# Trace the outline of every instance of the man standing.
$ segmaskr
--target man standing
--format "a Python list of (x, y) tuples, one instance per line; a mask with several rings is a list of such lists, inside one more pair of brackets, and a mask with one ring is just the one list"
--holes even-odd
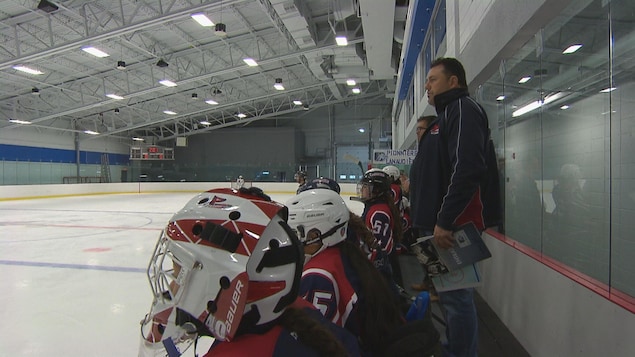
[[(490, 177), (489, 172), (497, 172), (488, 169), (494, 150), (489, 137), (488, 120), (484, 110), (469, 96), (464, 68), (460, 62), (453, 58), (439, 58), (432, 63), (425, 84), (429, 104), (435, 107), (438, 118), (432, 121), (419, 142), (418, 153), (411, 167), (410, 176), (410, 198), (413, 226), (420, 235), (431, 235), (439, 247), (446, 249), (454, 245), (453, 230), (470, 221), (483, 231), (487, 224), (486, 219), (492, 211), (499, 212), (497, 208), (489, 208), (498, 205), (498, 188), (493, 189), (492, 180), (498, 181), (498, 177)], [(440, 302), (445, 311), (447, 341), (443, 346), (443, 356), (477, 356), (478, 324), (473, 297), (473, 288), (448, 291), (439, 293)]]

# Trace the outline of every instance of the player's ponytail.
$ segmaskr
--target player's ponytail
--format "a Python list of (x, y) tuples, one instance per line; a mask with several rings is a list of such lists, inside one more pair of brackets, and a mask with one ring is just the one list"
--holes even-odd
[(325, 327), (315, 320), (310, 317), (306, 312), (301, 309), (288, 307), (280, 317), (281, 325), (288, 330), (296, 333), (299, 341), (317, 351), (321, 356), (328, 357), (332, 356), (339, 357), (347, 357), (348, 353), (339, 340)]

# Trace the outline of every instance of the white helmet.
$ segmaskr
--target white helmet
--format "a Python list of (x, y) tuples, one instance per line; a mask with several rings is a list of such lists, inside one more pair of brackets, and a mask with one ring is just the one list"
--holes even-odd
[(400, 177), (400, 169), (395, 166), (390, 165), (384, 167), (383, 170), (385, 172), (391, 177), (393, 181), (397, 181)]
[[(324, 189), (315, 189), (304, 191), (288, 200), (285, 205), (289, 208), (289, 217), (288, 222), (291, 228), (295, 230), (301, 242), (306, 245), (311, 244), (319, 240), (323, 243), (323, 248), (313, 255), (315, 255), (327, 247), (336, 245), (346, 239), (348, 222), (350, 214), (345, 202), (339, 194), (333, 191)], [(315, 229), (319, 231), (318, 238), (307, 240), (308, 233)]]
[(247, 190), (215, 189), (196, 196), (181, 210), (172, 217), (159, 239), (148, 268), (148, 275), (153, 295), (151, 310), (142, 321), (140, 355), (154, 355), (177, 348), (182, 354), (198, 336), (211, 336), (220, 340), (232, 340), (239, 326), (246, 327), (268, 323), (281, 315), (286, 307), (296, 299), (302, 270), (303, 253), (300, 242), (286, 223), (287, 209), (279, 203), (272, 202)]

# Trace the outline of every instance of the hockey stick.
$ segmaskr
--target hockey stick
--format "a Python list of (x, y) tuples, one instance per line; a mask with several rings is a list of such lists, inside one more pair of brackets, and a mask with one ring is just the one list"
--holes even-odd
[(362, 173), (362, 176), (365, 172), (363, 166), (360, 159), (350, 154), (345, 154), (343, 157), (345, 160), (356, 164), (358, 165)]

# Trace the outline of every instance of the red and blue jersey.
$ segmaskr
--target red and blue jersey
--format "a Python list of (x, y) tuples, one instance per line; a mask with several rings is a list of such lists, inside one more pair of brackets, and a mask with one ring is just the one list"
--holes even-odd
[(344, 327), (357, 336), (359, 332), (359, 328), (356, 315), (357, 311), (358, 296), (357, 292), (362, 288), (356, 274), (347, 259), (343, 257), (339, 246), (330, 247), (313, 257), (305, 264), (300, 285), (300, 296), (312, 304), (329, 320), (339, 326)]
[(395, 222), (388, 204), (380, 201), (373, 200), (365, 203), (365, 208), (362, 217), (367, 225), (371, 230), (376, 239), (379, 241), (381, 248), (388, 254), (392, 254), (394, 247), (393, 235), (394, 227), (394, 222)]
[[(230, 342), (222, 342), (216, 341), (205, 355), (205, 357), (220, 357), (249, 356), (272, 357), (301, 356), (320, 356), (319, 352), (299, 341), (298, 336), (295, 332), (290, 331), (279, 325), (273, 325), (272, 327), (240, 335)], [(328, 321), (311, 305), (299, 297), (292, 305), (292, 307), (303, 309), (309, 316), (327, 328), (342, 344), (348, 352), (350, 356), (360, 356), (359, 346), (356, 337), (344, 329)]]

